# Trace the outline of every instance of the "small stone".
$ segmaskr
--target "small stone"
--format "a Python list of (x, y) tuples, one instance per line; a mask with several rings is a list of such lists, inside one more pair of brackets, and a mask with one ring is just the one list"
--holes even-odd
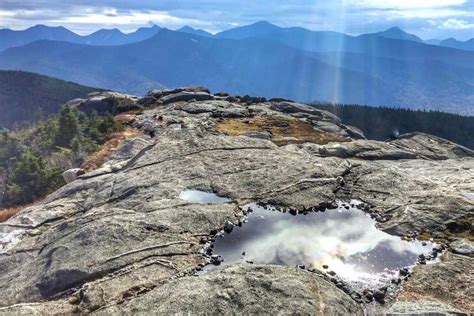
[(70, 304), (75, 305), (79, 304), (81, 300), (79, 295), (78, 294), (74, 294), (76, 295), (71, 296), (68, 301), (69, 301)]
[(295, 209), (291, 209), (289, 212), (291, 215), (296, 216), (297, 215), (297, 211)]
[(229, 234), (231, 233), (234, 227), (234, 224), (229, 221), (226, 221), (224, 227), (224, 231)]
[(409, 275), (410, 272), (409, 272), (408, 268), (402, 268), (399, 270), (399, 274), (402, 276), (406, 276)]
[(379, 289), (377, 290), (373, 293), (373, 297), (378, 301), (380, 302), (383, 301), (386, 295), (386, 291), (383, 290), (383, 289)]
[(327, 265), (323, 265), (322, 267), (323, 269), (327, 269), (330, 267)]
[(368, 291), (365, 293), (365, 297), (370, 301), (372, 301), (374, 297), (374, 295), (372, 291)]
[(336, 274), (337, 273), (333, 271), (329, 271), (326, 273), (332, 276), (335, 276)]

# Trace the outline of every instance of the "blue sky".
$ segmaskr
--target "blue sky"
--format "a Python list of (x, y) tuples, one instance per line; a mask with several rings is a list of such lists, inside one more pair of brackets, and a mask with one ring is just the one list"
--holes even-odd
[(133, 31), (139, 27), (154, 24), (174, 29), (186, 25), (215, 32), (236, 26), (248, 24), (261, 20), (266, 20), (281, 26), (300, 26), (315, 30), (328, 30), (339, 31), (355, 35), (370, 32), (380, 31), (393, 26), (398, 26), (425, 39), (454, 37), (463, 40), (474, 38), (474, 0), (298, 0), (240, 0), (89, 0), (0, 0), (0, 26), (15, 29), (23, 29), (36, 24), (44, 24), (52, 26), (62, 25), (81, 34), (88, 34), (100, 28), (118, 28), (125, 32)]

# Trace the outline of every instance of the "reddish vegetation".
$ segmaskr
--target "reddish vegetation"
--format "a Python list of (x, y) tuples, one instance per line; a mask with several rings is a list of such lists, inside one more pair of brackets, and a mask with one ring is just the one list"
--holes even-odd
[(87, 157), (85, 161), (81, 167), (87, 172), (94, 170), (100, 167), (113, 152), (122, 144), (125, 139), (131, 138), (143, 135), (143, 133), (139, 130), (127, 127), (123, 131), (116, 133), (110, 135), (108, 140), (101, 146), (100, 150), (94, 153)]
[(116, 115), (114, 118), (117, 122), (119, 122), (123, 124), (131, 124), (136, 118), (136, 112), (130, 111), (131, 112), (127, 112)]
[(311, 124), (299, 120), (286, 118), (279, 116), (256, 118), (246, 120), (228, 119), (217, 124), (217, 130), (226, 134), (236, 136), (250, 133), (267, 131), (271, 133), (271, 139), (275, 144), (279, 145), (296, 144), (308, 142), (319, 144), (326, 144), (330, 142), (347, 142), (351, 139), (334, 134), (315, 129)]
[(3, 222), (7, 221), (7, 220), (15, 215), (22, 210), (33, 204), (28, 204), (30, 205), (15, 206), (10, 208), (4, 209), (0, 209), (0, 223)]

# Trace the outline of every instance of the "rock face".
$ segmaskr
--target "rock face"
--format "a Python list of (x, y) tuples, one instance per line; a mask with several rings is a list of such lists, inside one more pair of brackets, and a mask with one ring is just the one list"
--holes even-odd
[(349, 315), (364, 315), (361, 307), (354, 301), (348, 300), (345, 294), (320, 276), (303, 270), (280, 266), (243, 265), (239, 264), (213, 274), (204, 275), (200, 277), (184, 277), (170, 282), (155, 291), (150, 291), (134, 300), (121, 305), (115, 305), (100, 311), (109, 314), (127, 314), (146, 313), (151, 310), (159, 314), (189, 313), (194, 314), (227, 314), (234, 311), (244, 314), (267, 314), (274, 315), (286, 310), (296, 314), (307, 314), (330, 315), (342, 314)]
[(93, 93), (89, 94), (88, 98), (84, 99), (75, 99), (68, 102), (67, 105), (78, 108), (80, 110), (88, 114), (90, 114), (95, 111), (100, 115), (102, 115), (108, 112), (114, 115), (119, 113), (128, 111), (133, 110), (138, 110), (142, 108), (142, 104), (138, 103), (136, 97), (124, 94), (113, 92), (101, 92), (99, 93)]
[[(359, 199), (367, 204), (366, 211), (377, 219), (381, 229), (402, 236), (436, 237), (441, 242), (471, 236), (474, 207), (474, 154), (464, 148), (432, 136), (419, 134), (403, 136), (397, 140), (387, 143), (364, 140), (362, 132), (344, 124), (332, 114), (286, 100), (271, 100), (213, 95), (201, 88), (151, 91), (146, 104), (155, 104), (133, 119), (134, 127), (146, 130), (149, 135), (128, 140), (100, 169), (82, 175), (45, 199), (0, 225), (0, 237), (13, 234), (15, 238), (0, 253), (0, 314), (38, 314), (86, 312), (131, 314), (151, 312), (229, 313), (236, 310), (248, 313), (360, 314), (363, 310), (351, 297), (338, 289), (322, 275), (280, 266), (236, 265), (197, 277), (192, 276), (205, 259), (201, 256), (202, 239), (224, 228), (226, 222), (237, 223), (245, 215), (239, 207), (251, 202), (266, 202), (301, 209), (336, 200)], [(446, 289), (447, 294), (453, 286), (473, 287), (466, 265), (472, 265), (472, 257), (455, 255), (449, 250), (442, 261), (418, 267), (410, 282), (420, 275), (420, 284), (432, 284)], [(215, 193), (233, 202), (219, 204), (195, 204), (179, 199), (181, 191), (194, 189)], [(432, 304), (447, 304), (454, 310), (473, 312), (467, 295), (444, 299), (440, 293)], [(169, 101), (168, 96), (184, 93), (209, 95), (205, 100)], [(456, 274), (455, 285), (443, 272)]]

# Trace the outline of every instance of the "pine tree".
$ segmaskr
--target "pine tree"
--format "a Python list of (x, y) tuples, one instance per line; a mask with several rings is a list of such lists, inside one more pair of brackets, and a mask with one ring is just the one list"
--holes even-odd
[(80, 128), (79, 117), (77, 111), (71, 108), (72, 107), (65, 106), (61, 111), (59, 115), (59, 127), (56, 135), (55, 142), (56, 146), (69, 148), (71, 147), (71, 143), (75, 136), (80, 135)]

